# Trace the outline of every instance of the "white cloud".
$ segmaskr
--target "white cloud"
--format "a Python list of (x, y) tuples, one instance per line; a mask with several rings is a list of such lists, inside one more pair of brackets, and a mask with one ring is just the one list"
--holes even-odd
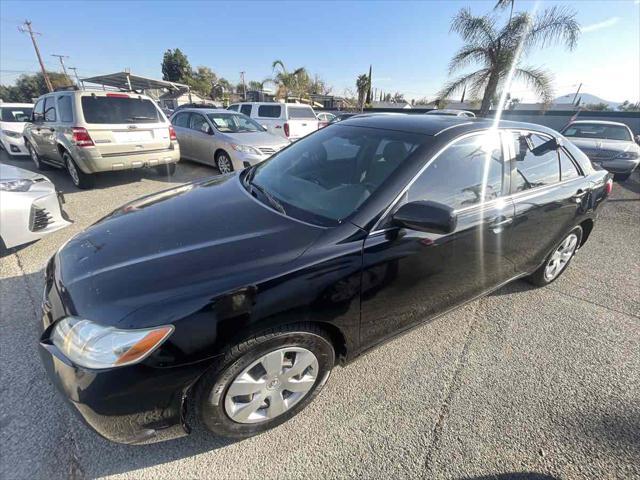
[(581, 30), (584, 33), (586, 33), (603, 29), (611, 27), (617, 24), (620, 19), (619, 17), (612, 17), (600, 22), (589, 25), (582, 27)]

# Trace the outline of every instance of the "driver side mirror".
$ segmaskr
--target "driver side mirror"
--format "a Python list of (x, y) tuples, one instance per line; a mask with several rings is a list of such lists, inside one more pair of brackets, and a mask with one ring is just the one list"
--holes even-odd
[(451, 233), (455, 230), (457, 222), (457, 218), (452, 208), (436, 202), (428, 201), (415, 201), (403, 205), (392, 215), (392, 225), (418, 231), (440, 234), (447, 234)]
[(635, 140), (638, 145), (640, 145), (640, 134), (635, 136)]

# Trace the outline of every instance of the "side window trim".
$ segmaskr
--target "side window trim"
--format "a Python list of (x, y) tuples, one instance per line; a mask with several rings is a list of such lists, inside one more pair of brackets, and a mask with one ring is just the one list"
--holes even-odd
[[(585, 176), (585, 174), (583, 170), (579, 164), (571, 154), (565, 147), (561, 147), (560, 150), (562, 152), (567, 156), (576, 169), (578, 173), (580, 178)], [(562, 178), (562, 167), (560, 170), (561, 180), (561, 184), (564, 180)]]

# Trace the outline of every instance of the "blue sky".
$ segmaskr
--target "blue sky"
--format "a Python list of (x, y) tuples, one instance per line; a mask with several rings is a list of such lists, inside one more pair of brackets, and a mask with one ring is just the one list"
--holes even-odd
[[(60, 70), (58, 60), (50, 54), (68, 54), (67, 65), (76, 66), (81, 77), (130, 69), (133, 73), (161, 78), (160, 62), (165, 49), (178, 47), (187, 54), (192, 66), (205, 65), (234, 83), (239, 81), (239, 71), (245, 70), (247, 79), (263, 79), (271, 75), (271, 61), (281, 58), (289, 68), (304, 66), (334, 87), (334, 93), (343, 95), (345, 88), (354, 89), (355, 77), (373, 65), (374, 87), (390, 92), (400, 91), (408, 98), (433, 97), (447, 79), (446, 64), (461, 44), (458, 36), (449, 33), (450, 19), (461, 8), (469, 5), (474, 13), (481, 14), (491, 10), (496, 0), (397, 2), (244, 2), (226, 3), (173, 1), (45, 2), (1, 0), (0, 5), (0, 83), (12, 83), (20, 71), (35, 72), (38, 66), (29, 38), (16, 30), (19, 22), (27, 17), (42, 35), (39, 39), (45, 62), (51, 70)], [(640, 0), (578, 1), (540, 1), (538, 8), (561, 4), (574, 7), (584, 31), (574, 52), (555, 46), (529, 55), (523, 63), (544, 67), (553, 72), (556, 95), (573, 92), (582, 81), (582, 91), (597, 95), (611, 101), (640, 100)], [(511, 95), (533, 102), (536, 97), (522, 85), (513, 85)], [(516, 0), (516, 10), (530, 10), (535, 2)]]

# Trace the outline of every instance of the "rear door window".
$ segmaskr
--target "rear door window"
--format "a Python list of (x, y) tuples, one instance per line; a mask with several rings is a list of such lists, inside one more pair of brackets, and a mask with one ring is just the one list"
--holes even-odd
[(151, 100), (132, 97), (83, 96), (81, 102), (85, 120), (89, 124), (129, 124), (152, 123), (158, 123), (162, 122), (161, 118), (157, 109)]
[(55, 97), (51, 96), (45, 98), (44, 107), (44, 122), (56, 122), (56, 110)]
[(295, 107), (289, 106), (288, 109), (288, 118), (293, 119), (317, 119), (313, 111), (310, 107), (303, 106), (299, 107)]
[(189, 122), (189, 117), (190, 113), (188, 112), (182, 112), (184, 113), (179, 113), (173, 117), (172, 122), (172, 124), (178, 127), (187, 128), (188, 128)]
[(252, 105), (242, 105), (240, 109), (240, 112), (248, 116), (251, 116)]
[(561, 149), (558, 151), (560, 159), (561, 180), (563, 181), (578, 178), (580, 175), (575, 165), (569, 156)]
[(73, 122), (72, 104), (71, 97), (68, 95), (58, 96), (58, 111), (61, 122)]
[(260, 105), (258, 109), (258, 117), (271, 118), (280, 118), (281, 114), (281, 105)]
[[(550, 185), (560, 181), (560, 173), (558, 153), (557, 150), (551, 150), (536, 156), (530, 149), (526, 147), (526, 142), (520, 140), (520, 135), (516, 133), (516, 139), (515, 146), (516, 150), (515, 171), (515, 177), (513, 181), (513, 192), (524, 191), (533, 188)], [(533, 134), (529, 136), (534, 148), (539, 146), (551, 138), (535, 134)]]
[(239, 109), (239, 105), (237, 104), (235, 104), (230, 106), (226, 109), (229, 110), (236, 111), (236, 113)]

